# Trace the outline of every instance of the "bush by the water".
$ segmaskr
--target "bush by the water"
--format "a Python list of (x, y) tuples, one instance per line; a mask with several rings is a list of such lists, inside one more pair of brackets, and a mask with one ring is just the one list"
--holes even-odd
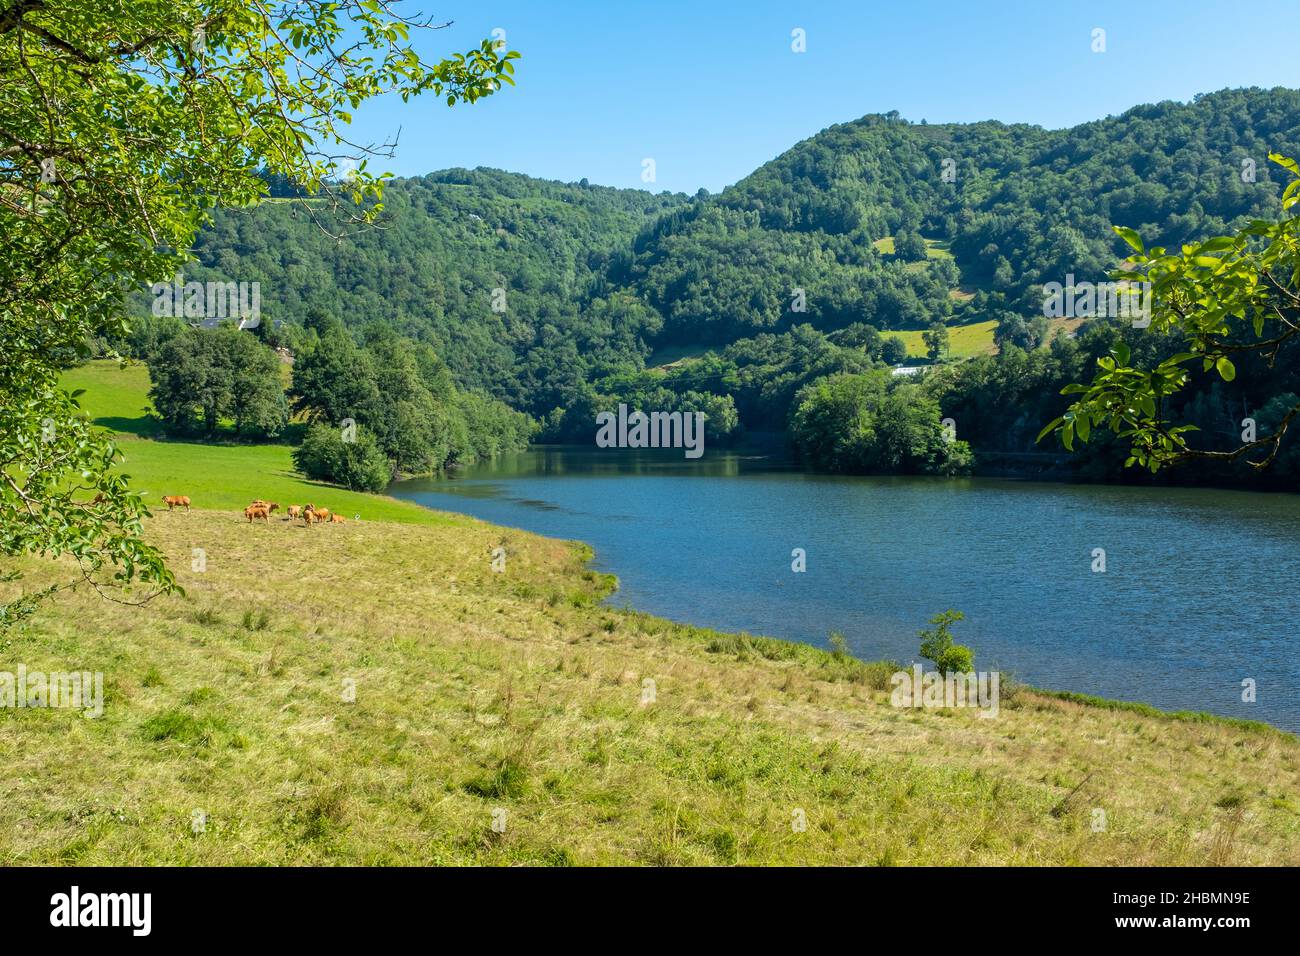
[(302, 445), (293, 451), (295, 466), (309, 478), (336, 483), (354, 490), (377, 492), (384, 490), (392, 477), (389, 462), (370, 433), (361, 427), (356, 430), (355, 440), (345, 440), (342, 429), (319, 423), (309, 427)]
[(942, 675), (946, 677), (948, 673), (970, 673), (973, 669), (973, 652), (969, 647), (953, 643), (950, 631), (950, 625), (965, 618), (962, 612), (949, 609), (930, 619), (931, 629), (925, 629), (920, 632), (922, 640), (920, 651), (921, 656), (933, 662)]

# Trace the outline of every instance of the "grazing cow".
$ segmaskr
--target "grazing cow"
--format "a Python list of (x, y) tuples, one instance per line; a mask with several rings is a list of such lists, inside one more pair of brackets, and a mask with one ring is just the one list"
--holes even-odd
[(269, 523), (269, 513), (265, 506), (259, 506), (251, 505), (245, 509), (244, 514), (250, 524), (255, 518), (259, 518)]
[(335, 513), (330, 515), (330, 519), (331, 523), (344, 523), (346, 519), (340, 514)]
[(287, 515), (290, 520), (301, 517), (303, 512), (302, 506), (296, 505), (289, 505), (287, 511)]
[(182, 506), (188, 511), (190, 507), (190, 499), (185, 496), (165, 496), (161, 499), (167, 504), (169, 511), (172, 511), (175, 507)]

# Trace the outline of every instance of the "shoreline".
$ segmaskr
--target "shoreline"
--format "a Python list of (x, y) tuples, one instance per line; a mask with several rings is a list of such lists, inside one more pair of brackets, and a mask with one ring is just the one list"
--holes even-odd
[[(609, 603), (621, 586), (619, 576), (612, 572), (601, 571), (591, 566), (597, 555), (596, 549), (588, 542), (577, 539), (550, 536), (522, 527), (491, 522), (466, 512), (430, 507), (408, 498), (393, 498), (435, 514), (449, 514), (483, 523), (492, 528), (537, 536), (551, 541), (576, 545), (590, 553), (584, 567), (613, 581), (612, 589), (601, 601), (601, 605), (612, 610), (623, 611), (654, 618), (675, 626), (693, 628), (733, 638), (776, 642), (804, 647), (823, 653), (832, 654), (830, 650), (807, 641), (747, 632), (722, 630), (688, 621), (682, 621), (630, 606), (621, 607)], [(1040, 687), (1015, 681), (1020, 686), (1034, 693), (1097, 708), (1127, 711), (1144, 715), (1195, 722), (1214, 722), (1241, 729), (1279, 733), (1300, 740), (1300, 734), (1264, 721), (1186, 709), (1169, 710), (1144, 701), (1112, 698), (1080, 691)], [(867, 666), (892, 665), (899, 669), (905, 667), (900, 662), (885, 660), (865, 660), (854, 657)], [(1009, 478), (995, 480), (1016, 481)], [(1007, 674), (1013, 680), (1015, 674)]]

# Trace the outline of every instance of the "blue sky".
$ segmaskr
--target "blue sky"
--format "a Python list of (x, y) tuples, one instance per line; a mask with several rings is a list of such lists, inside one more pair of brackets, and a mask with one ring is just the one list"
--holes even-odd
[[(1071, 2), (1067, 0), (797, 2), (764, 0), (562, 0), (421, 0), (408, 6), (455, 23), (418, 40), (426, 59), (469, 48), (501, 28), (511, 49), (520, 51), (515, 86), (477, 104), (450, 109), (433, 98), (374, 102), (360, 110), (353, 130), (361, 140), (381, 141), (401, 130), (397, 157), (373, 165), (405, 176), (456, 166), (490, 166), (547, 178), (672, 191), (719, 190), (806, 137), (832, 124), (894, 109), (913, 121), (952, 122), (988, 119), (1062, 127), (1122, 112), (1135, 104), (1242, 86), (1300, 86), (1295, 24), (1281, 6), (1202, 0), (1127, 2)], [(793, 53), (791, 32), (805, 30), (807, 52)], [(641, 181), (644, 158), (655, 160), (656, 183)], [(1092, 52), (1094, 28), (1105, 29), (1106, 52)]]

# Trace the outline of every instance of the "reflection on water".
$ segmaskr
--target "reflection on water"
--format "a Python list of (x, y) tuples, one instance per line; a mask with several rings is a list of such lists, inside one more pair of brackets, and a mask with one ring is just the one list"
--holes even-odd
[[(828, 631), (842, 631), (858, 656), (912, 661), (917, 657), (917, 631), (932, 614), (951, 606), (967, 613), (955, 633), (974, 648), (979, 669), (1002, 668), (1033, 684), (1264, 720), (1300, 731), (1300, 664), (1291, 623), (1300, 611), (1292, 582), (1300, 578), (1300, 501), (1298, 497), (1201, 489), (1161, 489), (1048, 484), (980, 479), (828, 477), (802, 474), (774, 456), (712, 452), (692, 462), (678, 452), (549, 447), (512, 455), (445, 479), (402, 482), (390, 489), (396, 496), (543, 534), (586, 541), (596, 549), (598, 568), (618, 574), (623, 587), (613, 601), (674, 619), (727, 630), (743, 630), (825, 645)], [(1257, 704), (1241, 702), (1241, 683), (1248, 677), (1258, 682)], [(807, 550), (807, 573), (791, 572), (793, 548)], [(1091, 572), (1096, 548), (1106, 550), (1106, 573)]]

